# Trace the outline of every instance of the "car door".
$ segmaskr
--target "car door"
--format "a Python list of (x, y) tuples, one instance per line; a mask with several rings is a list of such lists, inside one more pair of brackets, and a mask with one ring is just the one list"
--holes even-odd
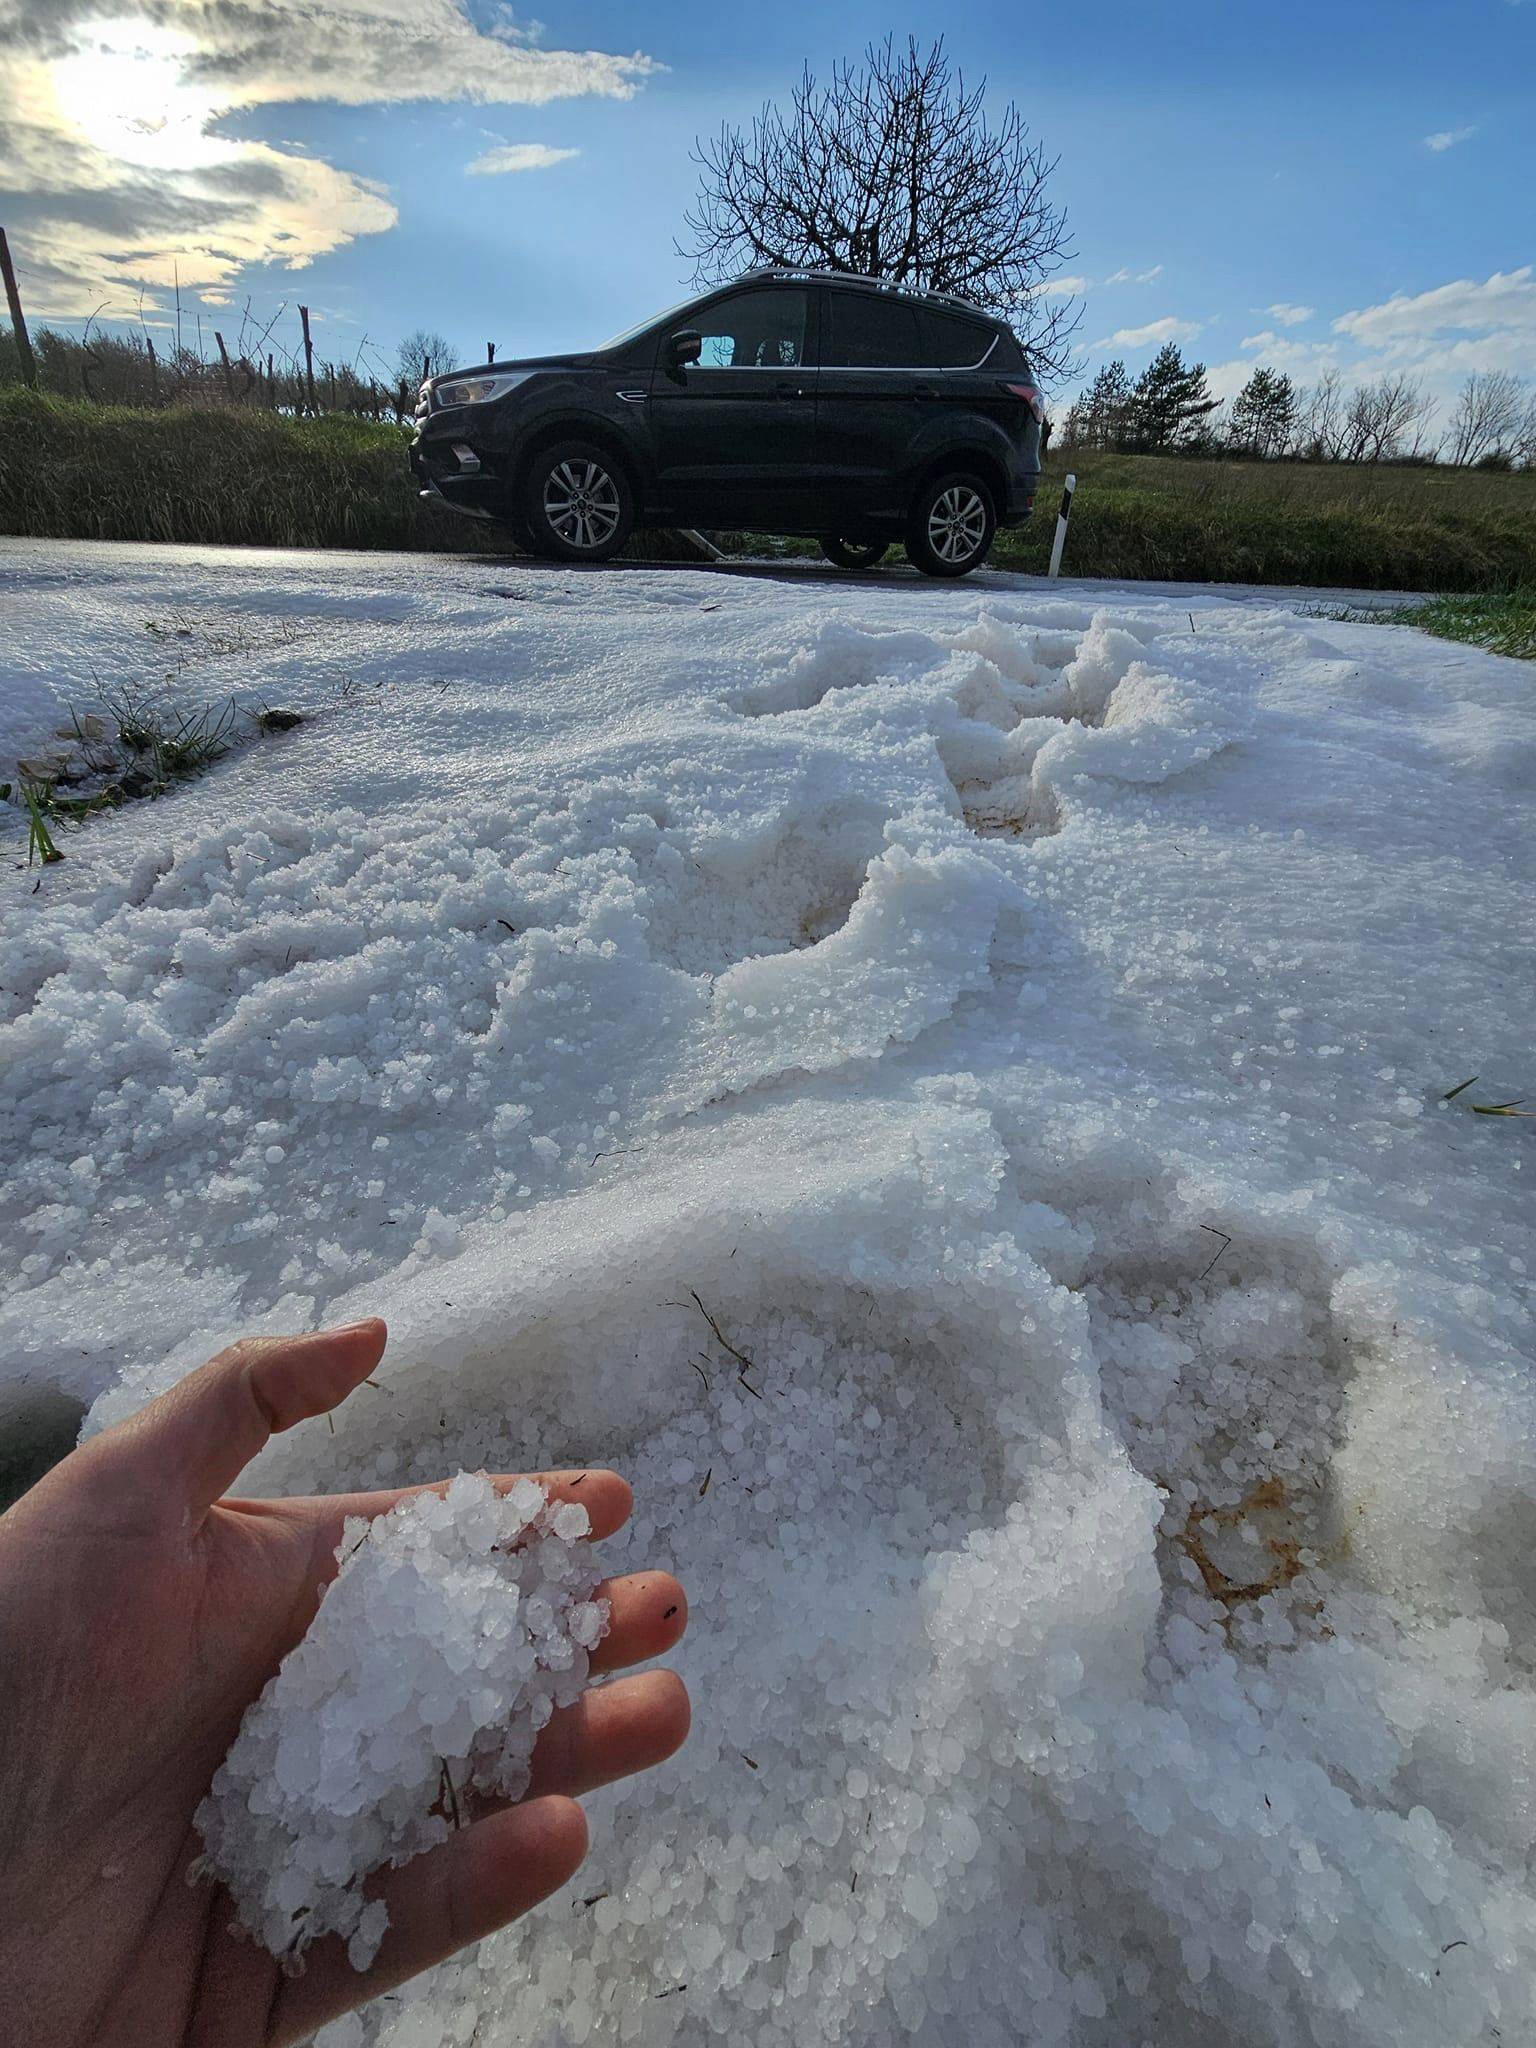
[(712, 302), (686, 323), (700, 332), (703, 347), (697, 364), (670, 367), (665, 335), (652, 381), (649, 407), (659, 503), (702, 524), (791, 522), (805, 508), (815, 441), (814, 294), (809, 286), (751, 286)]
[(831, 511), (843, 518), (899, 510), (899, 483), (908, 450), (917, 434), (921, 398), (936, 381), (927, 371), (914, 305), (896, 295), (831, 287), (825, 289), (817, 405), (816, 464)]

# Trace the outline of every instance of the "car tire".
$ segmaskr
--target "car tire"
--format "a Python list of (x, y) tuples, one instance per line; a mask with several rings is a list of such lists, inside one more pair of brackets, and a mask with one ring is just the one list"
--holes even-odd
[(921, 488), (910, 509), (906, 535), (906, 551), (913, 565), (926, 575), (942, 578), (960, 577), (984, 563), (996, 531), (996, 514), (992, 493), (984, 481), (974, 473), (958, 470), (939, 475)]
[(824, 557), (836, 566), (850, 570), (873, 569), (888, 553), (890, 543), (883, 541), (858, 541), (830, 535), (819, 536), (819, 544)]
[(519, 553), (530, 556), (539, 556), (530, 524), (518, 506), (508, 506), (498, 516), (500, 525), (510, 537)]
[(539, 453), (529, 465), (523, 482), (521, 510), (534, 554), (566, 562), (602, 562), (617, 554), (631, 535), (635, 517), (634, 493), (623, 466), (598, 445), (573, 440), (556, 442)]

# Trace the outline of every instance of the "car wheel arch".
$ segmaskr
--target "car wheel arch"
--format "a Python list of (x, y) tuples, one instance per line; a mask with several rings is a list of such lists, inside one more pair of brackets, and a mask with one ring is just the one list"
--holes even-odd
[(588, 415), (577, 414), (542, 423), (523, 448), (518, 451), (512, 486), (515, 495), (520, 495), (525, 487), (531, 467), (549, 448), (563, 441), (576, 440), (601, 450), (623, 469), (638, 510), (642, 508), (648, 495), (648, 480), (636, 450), (626, 444), (623, 436), (609, 425)]
[(937, 449), (913, 467), (906, 481), (906, 499), (910, 505), (918, 493), (941, 475), (951, 471), (971, 470), (978, 475), (992, 493), (994, 504), (1000, 511), (1006, 502), (1008, 493), (1008, 473), (1006, 465), (993, 451), (973, 443), (958, 444), (948, 443)]

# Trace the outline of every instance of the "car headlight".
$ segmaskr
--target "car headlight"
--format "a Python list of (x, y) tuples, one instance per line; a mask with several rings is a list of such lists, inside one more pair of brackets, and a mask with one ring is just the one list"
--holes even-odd
[(437, 407), (453, 407), (486, 402), (502, 397), (519, 386), (534, 373), (529, 370), (461, 378), (438, 384), (433, 388)]

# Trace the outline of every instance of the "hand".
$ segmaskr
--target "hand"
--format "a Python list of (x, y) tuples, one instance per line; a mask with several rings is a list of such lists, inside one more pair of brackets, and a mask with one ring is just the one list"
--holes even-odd
[[(266, 1501), (223, 1497), (272, 1434), (336, 1407), (379, 1363), (387, 1332), (377, 1319), (323, 1334), (238, 1342), (133, 1417), (78, 1448), (0, 1518), (0, 1989), (9, 2038), (63, 2048), (232, 2048), (292, 2042), (525, 1912), (568, 1880), (586, 1853), (586, 1825), (575, 1796), (666, 1759), (688, 1732), (688, 1697), (676, 1674), (659, 1670), (593, 1689), (542, 1732), (527, 1799), (479, 1818), (437, 1848), (370, 1885), (389, 1904), (390, 1926), (373, 1967), (357, 1975), (334, 1938), (314, 1943), (297, 1978), (231, 1929), (232, 1904), (221, 1888), (185, 1880), (200, 1847), (191, 1819), (249, 1704), (311, 1622), (347, 1516), (384, 1513), (401, 1492)], [(613, 1671), (669, 1650), (686, 1625), (685, 1595), (672, 1577), (650, 1572), (606, 1583), (612, 1629), (593, 1656), (593, 1673)], [(614, 1472), (536, 1474), (552, 1495), (585, 1505), (595, 1538), (612, 1533), (630, 1512), (631, 1490)]]

